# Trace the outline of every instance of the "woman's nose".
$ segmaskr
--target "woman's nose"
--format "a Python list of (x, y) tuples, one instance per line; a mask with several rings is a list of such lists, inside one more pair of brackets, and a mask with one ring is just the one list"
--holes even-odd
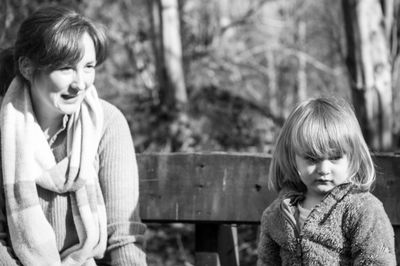
[(84, 90), (84, 85), (74, 82), (73, 83), (72, 82), (70, 86), (70, 90), (73, 94), (77, 94), (81, 91)]
[(78, 72), (75, 76), (75, 78), (72, 82), (70, 86), (71, 90), (76, 93), (85, 89), (85, 84), (84, 80)]

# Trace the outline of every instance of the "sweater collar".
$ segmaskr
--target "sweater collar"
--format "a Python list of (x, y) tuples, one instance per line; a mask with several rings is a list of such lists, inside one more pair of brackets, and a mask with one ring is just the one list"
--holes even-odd
[[(328, 203), (334, 201), (339, 201), (346, 195), (355, 187), (352, 183), (348, 182), (349, 183), (344, 183), (339, 185), (334, 188), (326, 195), (325, 196), (319, 205), (323, 204), (324, 203)], [(279, 195), (286, 203), (292, 206), (295, 206), (305, 198), (305, 196), (304, 192), (294, 191), (296, 190), (286, 188), (282, 189)]]

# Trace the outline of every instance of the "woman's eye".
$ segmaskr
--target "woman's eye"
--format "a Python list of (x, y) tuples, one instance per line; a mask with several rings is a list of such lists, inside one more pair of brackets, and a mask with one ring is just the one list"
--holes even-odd
[(84, 66), (87, 68), (95, 68), (96, 66), (96, 62), (89, 62)]
[(95, 70), (96, 65), (94, 64), (89, 64), (85, 66), (85, 71), (87, 72), (91, 72)]
[(72, 67), (70, 66), (63, 66), (59, 68), (58, 69), (58, 70), (63, 71), (67, 71), (72, 69)]

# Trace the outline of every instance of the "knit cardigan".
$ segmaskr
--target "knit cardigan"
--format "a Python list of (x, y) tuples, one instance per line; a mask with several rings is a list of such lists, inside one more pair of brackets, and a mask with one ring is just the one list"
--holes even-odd
[(263, 213), (261, 220), (260, 240), (258, 246), (258, 266), (267, 265), (381, 265), (389, 266), (396, 265), (393, 228), (381, 202), (370, 193), (360, 191), (351, 184), (347, 183), (338, 186), (331, 191), (311, 212), (300, 231), (295, 218), (296, 204), (304, 195), (293, 191), (282, 191), (279, 196)]
[[(107, 215), (107, 227), (108, 237), (107, 248), (104, 258), (95, 262), (99, 265), (105, 265), (120, 266), (124, 265), (141, 266), (146, 265), (146, 259), (145, 254), (140, 247), (144, 239), (144, 234), (146, 227), (140, 220), (138, 213), (138, 204), (139, 188), (138, 172), (134, 149), (129, 128), (124, 115), (114, 106), (101, 99), (104, 115), (104, 127), (102, 137), (98, 149), (95, 165), (98, 171), (99, 180), (105, 203)], [(61, 252), (79, 242), (72, 215), (68, 194), (59, 194), (49, 191), (37, 186), (40, 204), (47, 219), (55, 232), (58, 250)], [(8, 235), (7, 220), (5, 214), (3, 183), (0, 170), (0, 265), (21, 265), (12, 250), (10, 239)], [(66, 130), (63, 129), (57, 133), (51, 146), (54, 155), (57, 162), (66, 157)]]

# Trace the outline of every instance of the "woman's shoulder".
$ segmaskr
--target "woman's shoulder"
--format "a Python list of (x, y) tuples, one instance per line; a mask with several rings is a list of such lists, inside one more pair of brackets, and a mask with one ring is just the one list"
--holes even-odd
[(122, 112), (113, 104), (103, 99), (100, 99), (100, 103), (102, 107), (104, 114), (105, 117), (111, 116), (123, 116)]
[(124, 115), (121, 110), (111, 103), (103, 99), (99, 99), (103, 110), (104, 120), (104, 124), (105, 128), (112, 125), (125, 124), (127, 123), (126, 119)]
[(100, 99), (100, 103), (102, 107), (104, 119), (103, 120), (103, 130), (102, 139), (103, 141), (107, 140), (118, 141), (123, 141), (123, 139), (131, 138), (130, 128), (127, 120), (125, 116), (120, 109), (111, 103), (106, 101), (107, 100)]

